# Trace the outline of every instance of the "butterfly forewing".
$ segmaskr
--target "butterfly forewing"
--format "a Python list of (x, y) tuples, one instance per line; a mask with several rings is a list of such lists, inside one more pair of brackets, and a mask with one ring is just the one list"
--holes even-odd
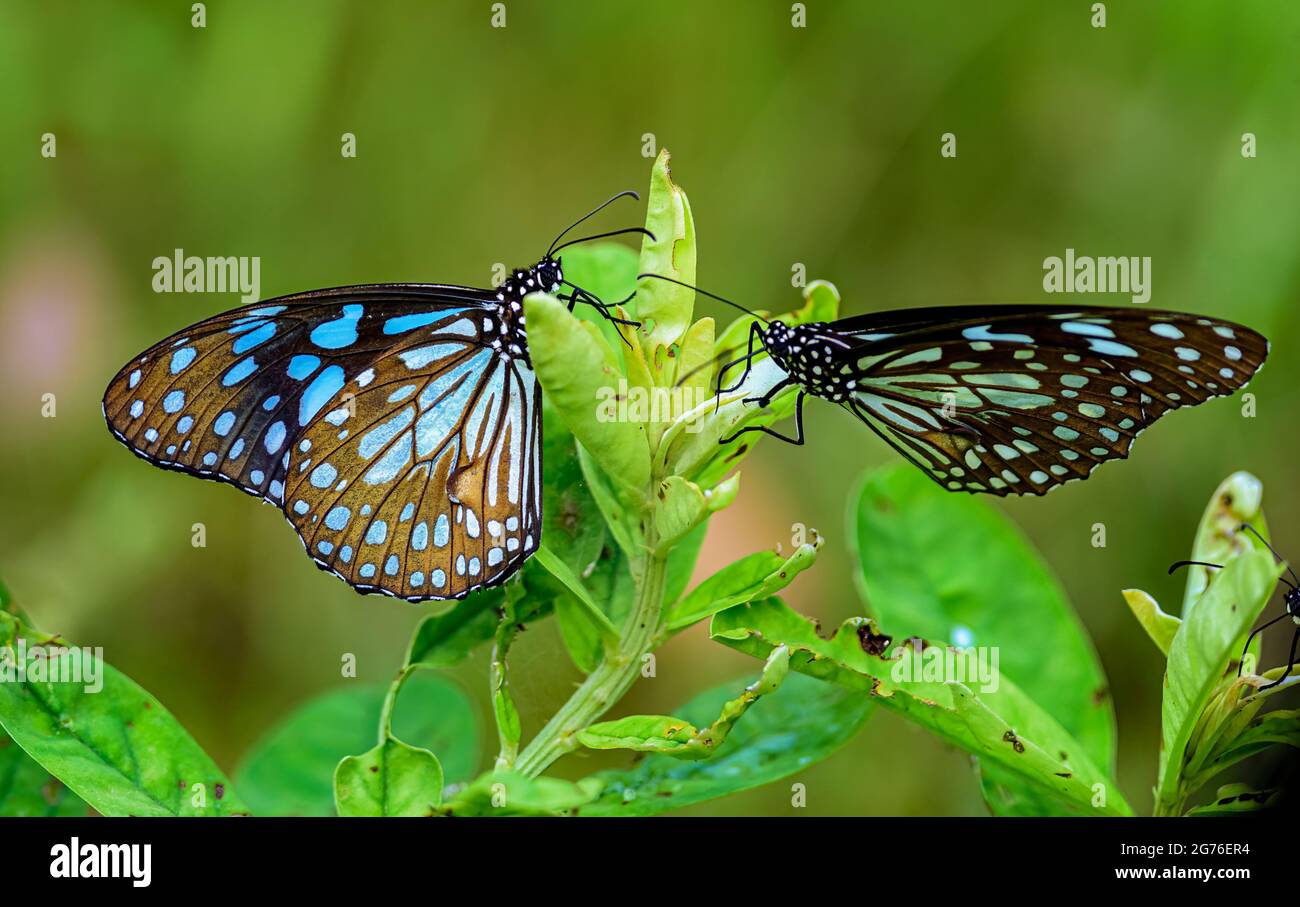
[[(104, 396), (104, 412), (112, 432), (135, 453), (159, 465), (234, 484), (283, 508), (317, 563), (361, 589), (417, 599), (455, 597), (505, 579), (537, 545), (540, 531), (540, 419), (535, 378), (523, 360), (502, 354), (496, 292), (428, 284), (386, 284), (328, 289), (276, 299), (207, 319), (153, 346), (117, 373)], [(345, 508), (354, 514), (342, 530), (332, 528)]]
[(284, 510), (315, 561), (360, 589), (416, 599), (457, 597), (504, 580), (537, 546), (541, 526), (540, 421), (535, 375), (523, 363), (485, 345), (477, 330), (480, 320), (462, 318), (421, 333), (386, 352), (372, 367), (346, 384), (338, 400), (307, 428), (291, 452)]
[(851, 340), (847, 348), (839, 347), (828, 369), (848, 391), (842, 403), (946, 489), (999, 494), (1040, 494), (1064, 482), (1086, 477), (1101, 461), (1126, 457), (1135, 437), (1164, 412), (1231, 393), (1245, 385), (1265, 360), (1269, 346), (1260, 334), (1236, 324), (1179, 313), (1122, 309), (1009, 306), (982, 309), (952, 308), (881, 313), (835, 323), (838, 338)]

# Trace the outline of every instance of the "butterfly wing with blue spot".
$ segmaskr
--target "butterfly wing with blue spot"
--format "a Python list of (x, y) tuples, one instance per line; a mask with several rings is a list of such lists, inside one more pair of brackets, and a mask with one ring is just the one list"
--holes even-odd
[(836, 337), (850, 340), (849, 348), (835, 357), (832, 369), (854, 387), (844, 405), (902, 454), (947, 489), (998, 494), (1041, 494), (1065, 482), (1085, 478), (1103, 461), (1126, 457), (1136, 436), (1167, 411), (1233, 393), (1247, 383), (1267, 357), (1268, 341), (1253, 330), (1225, 321), (1156, 310), (1096, 307), (999, 306), (904, 310), (856, 317), (834, 323)]
[(343, 398), (309, 426), (291, 452), (284, 510), (317, 563), (363, 591), (378, 591), (408, 599), (456, 598), (506, 579), (536, 548), (541, 528), (540, 410), (535, 376), (520, 360), (505, 356), (476, 336), (477, 317), (459, 317), (434, 326), (387, 351), (345, 386)]
[[(283, 506), (291, 456), (309, 431), (322, 419), (345, 399), (345, 386), (383, 366), (384, 357), (447, 329), (469, 345), (482, 345), (482, 314), (489, 309), (492, 294), (481, 290), (425, 284), (392, 284), (334, 288), (275, 299), (216, 316), (169, 337), (132, 361), (110, 382), (102, 408), (112, 433), (137, 455), (164, 467), (232, 484), (279, 506)], [(527, 383), (527, 391), (512, 395), (527, 408), (527, 424), (534, 425), (535, 384)], [(393, 592), (391, 582), (357, 583), (365, 591)], [(411, 597), (450, 597), (431, 588), (427, 595), (412, 591)], [(459, 418), (450, 405), (437, 406), (446, 418)], [(497, 581), (509, 574), (493, 563), (492, 577)], [(537, 543), (534, 536), (516, 535), (516, 545), (528, 537), (529, 551)], [(523, 507), (510, 522), (518, 528), (526, 512)], [(443, 487), (427, 492), (431, 500), (449, 491)], [(536, 430), (526, 440), (535, 445)], [(516, 567), (521, 555), (509, 560)], [(479, 560), (486, 565), (486, 549)]]

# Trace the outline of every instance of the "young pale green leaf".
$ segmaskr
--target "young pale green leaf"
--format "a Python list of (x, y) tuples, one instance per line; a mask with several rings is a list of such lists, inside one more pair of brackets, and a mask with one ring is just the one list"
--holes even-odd
[(1169, 648), (1162, 707), (1162, 741), (1157, 788), (1157, 810), (1172, 808), (1182, 799), (1184, 764), (1196, 754), (1188, 753), (1188, 743), (1203, 712), (1241, 643), (1270, 597), (1281, 569), (1267, 551), (1251, 549), (1229, 560), (1181, 624)]
[(1181, 623), (1180, 618), (1166, 613), (1150, 595), (1140, 590), (1128, 589), (1121, 591), (1124, 599), (1139, 622), (1150, 638), (1163, 654), (1167, 655), (1173, 639)]
[(683, 337), (678, 356), (676, 387), (687, 404), (685, 409), (690, 409), (695, 403), (712, 397), (714, 392), (713, 377), (715, 338), (715, 321), (707, 317), (694, 322)]
[[(112, 816), (222, 816), (247, 814), (247, 810), (220, 769), (155, 697), (100, 659), (57, 638), (29, 631), (14, 615), (0, 611), (0, 668), (6, 675), (0, 686), (0, 725), (24, 751), (101, 814)], [(46, 657), (39, 659), (45, 677), (74, 678), (78, 680), (42, 680), (30, 672), (37, 664), (28, 659), (28, 673), (23, 683), (7, 675), (18, 668), (18, 653), (42, 646)]]
[(385, 742), (362, 754), (345, 758), (339, 762), (334, 778), (336, 807), (340, 817), (415, 817), (436, 815), (441, 802), (443, 783), (443, 770), (436, 756), (430, 751), (412, 746), (390, 737)]
[(667, 716), (637, 715), (591, 725), (579, 734), (579, 742), (591, 749), (625, 749), (642, 752), (657, 752), (688, 759), (707, 759), (714, 756), (736, 723), (755, 702), (778, 689), (788, 674), (789, 652), (783, 645), (774, 649), (758, 680), (746, 687), (740, 695), (724, 704), (718, 718), (702, 732), (688, 722)]
[(581, 580), (566, 563), (543, 545), (536, 553), (536, 559), (553, 576), (562, 583), (571, 594), (565, 597), (573, 602), (576, 608), (570, 612), (577, 614), (583, 622), (590, 625), (591, 630), (600, 642), (607, 646), (616, 645), (618, 638), (618, 632), (593, 598)]
[(821, 540), (819, 536), (814, 543), (801, 545), (788, 559), (771, 551), (756, 552), (733, 563), (705, 580), (688, 595), (670, 607), (665, 620), (665, 627), (668, 632), (676, 632), (716, 613), (739, 604), (772, 595), (789, 585), (795, 577), (814, 563)]
[(552, 777), (531, 778), (514, 772), (495, 772), (481, 775), (450, 798), (440, 811), (443, 815), (466, 816), (497, 816), (552, 815), (570, 812), (591, 801), (599, 789), (599, 784), (589, 779), (576, 783)]
[(0, 817), (86, 816), (89, 809), (85, 802), (52, 776), (6, 735), (0, 730)]
[(660, 552), (666, 552), (705, 519), (709, 511), (709, 503), (699, 486), (680, 476), (670, 476), (660, 483), (654, 511), (654, 518), (659, 537)]
[[(651, 755), (629, 769), (606, 771), (592, 777), (599, 782), (599, 798), (579, 810), (581, 815), (614, 816), (649, 816), (778, 781), (828, 757), (860, 730), (870, 711), (870, 702), (858, 693), (803, 676), (791, 676), (777, 691), (755, 703), (709, 759), (685, 762), (669, 755)], [(736, 682), (729, 682), (699, 695), (676, 711), (687, 723), (704, 725), (714, 720), (735, 696)]]
[(850, 514), (861, 572), (858, 577), (880, 624), (960, 647), (1000, 647), (1000, 666), (1038, 706), (1042, 707), (1082, 745), (1092, 763), (1105, 771), (1113, 771), (1115, 723), (1105, 675), (1089, 639), (1059, 583), (1031, 545), (1005, 517), (978, 497), (948, 493), (908, 463), (873, 471), (862, 484)]
[[(612, 304), (628, 297), (635, 289), (638, 270), (638, 253), (627, 246), (611, 242), (591, 242), (571, 246), (559, 255), (566, 280), (588, 291), (604, 302)], [(615, 326), (593, 306), (578, 304), (574, 310), (575, 316), (596, 326), (611, 349), (624, 350), (625, 346), (621, 340)], [(635, 297), (627, 304), (635, 313)]]
[[(655, 237), (643, 237), (639, 268), (641, 273), (662, 275), (689, 284), (695, 284), (696, 260), (695, 231), (689, 203), (685, 193), (672, 182), (669, 167), (670, 155), (664, 148), (653, 165), (647, 205), (646, 227)], [(695, 291), (666, 281), (643, 277), (637, 285), (637, 316), (643, 322), (641, 344), (659, 387), (672, 384), (674, 360), (667, 358), (664, 350), (681, 340), (691, 323)]]
[(591, 749), (624, 749), (641, 752), (676, 753), (687, 748), (698, 731), (690, 722), (668, 716), (652, 715), (633, 715), (618, 719), (594, 724), (579, 733), (578, 738), (581, 744)]
[(668, 554), (666, 563), (663, 602), (668, 603), (675, 602), (681, 597), (690, 581), (708, 528), (708, 522), (703, 522), (678, 542)]
[(1226, 735), (1208, 756), (1205, 776), (1211, 776), (1245, 759), (1278, 745), (1300, 749), (1300, 709), (1271, 711), (1261, 716), (1253, 717), (1239, 733)]
[[(1198, 527), (1190, 559), (1215, 564), (1225, 564), (1234, 557), (1253, 548), (1261, 547), (1253, 536), (1238, 531), (1243, 523), (1249, 523), (1267, 539), (1268, 531), (1262, 510), (1262, 482), (1246, 471), (1238, 471), (1227, 477), (1218, 487), (1208, 503)], [(1187, 581), (1180, 615), (1185, 619), (1211, 584), (1218, 571), (1200, 566), (1187, 567)]]
[(616, 542), (627, 556), (634, 559), (640, 557), (643, 540), (639, 523), (632, 512), (622, 504), (613, 482), (587, 450), (580, 443), (577, 447), (578, 459), (590, 493)]
[[(387, 686), (353, 683), (327, 692), (305, 703), (270, 731), (248, 752), (235, 776), (241, 794), (257, 816), (329, 816), (335, 814), (333, 775), (341, 758), (364, 751), (374, 743)], [(443, 678), (421, 673), (408, 677), (402, 687), (392, 719), (394, 735), (438, 754), (448, 782), (466, 781), (477, 770), (480, 757), (480, 733), (475, 708), (456, 684)]]
[(532, 362), (538, 378), (564, 424), (601, 467), (623, 496), (635, 499), (641, 494), (649, 477), (650, 465), (648, 443), (644, 424), (602, 418), (601, 401), (616, 393), (620, 375), (611, 351), (593, 325), (577, 320), (556, 298), (532, 293), (525, 301)]
[(736, 472), (715, 486), (704, 491), (709, 512), (714, 513), (726, 508), (733, 502), (738, 494), (740, 485), (740, 473)]
[[(981, 686), (977, 693), (982, 705), (1003, 721), (992, 735), (990, 724), (970, 721), (954, 700), (953, 684), (926, 678), (936, 661), (956, 654), (942, 645), (917, 641), (923, 651), (916, 656), (910, 646), (890, 649), (891, 637), (879, 632), (868, 618), (850, 618), (828, 639), (822, 637), (813, 622), (788, 608), (775, 597), (727, 609), (714, 616), (710, 635), (728, 646), (758, 657), (767, 657), (776, 646), (786, 645), (791, 653), (790, 668), (867, 694), (872, 701), (891, 708), (957, 746), (1003, 766), (1042, 791), (1066, 802), (1072, 809), (1091, 809), (1091, 814), (1132, 814), (1115, 784), (1093, 764), (1082, 744), (1000, 672), (993, 670), (986, 677), (971, 669), (964, 682)], [(1053, 770), (1045, 773), (1040, 753), (1051, 757)], [(1030, 743), (1036, 746), (1034, 759), (1023, 758)], [(989, 730), (991, 737), (978, 736), (980, 730)], [(1098, 798), (1096, 790), (1104, 791), (1104, 802)], [(945, 668), (951, 680), (956, 670)]]
[(417, 627), (409, 644), (405, 664), (435, 669), (452, 667), (464, 660), (473, 649), (491, 639), (496, 629), (499, 609), (503, 606), (505, 593), (501, 587), (475, 592), (458, 603), (450, 611), (425, 617)]

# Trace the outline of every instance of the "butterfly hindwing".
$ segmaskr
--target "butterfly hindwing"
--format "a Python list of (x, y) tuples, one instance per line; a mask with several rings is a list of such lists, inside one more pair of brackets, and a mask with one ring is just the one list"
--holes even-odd
[(1246, 384), (1268, 355), (1264, 337), (1240, 325), (1181, 313), (1131, 309), (1006, 306), (985, 308), (920, 309), (863, 316), (835, 323), (836, 351), (829, 368), (847, 390), (841, 402), (946, 489), (999, 494), (1041, 494), (1062, 483), (1086, 477), (1099, 463), (1126, 456), (1136, 436), (1166, 411), (1232, 393)]
[(348, 381), (337, 400), (308, 425), (290, 453), (284, 511), (316, 562), (358, 588), (412, 599), (461, 597), (471, 591), (501, 582), (537, 547), (541, 527), (540, 422), (536, 380), (531, 369), (484, 344), (467, 318), (433, 327), (378, 357), (365, 372)]

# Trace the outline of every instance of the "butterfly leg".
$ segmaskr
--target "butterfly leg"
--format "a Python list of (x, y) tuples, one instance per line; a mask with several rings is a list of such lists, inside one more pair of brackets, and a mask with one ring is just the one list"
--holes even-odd
[[(759, 333), (759, 327), (757, 322), (752, 322), (748, 337), (746, 355), (723, 365), (717, 376), (715, 394), (715, 414), (720, 406), (722, 394), (731, 392), (742, 386), (747, 379), (752, 369), (752, 359), (755, 354), (754, 347), (754, 342)], [(735, 384), (724, 388), (722, 382), (726, 373), (732, 368), (744, 362), (746, 367), (742, 375)]]
[(1300, 628), (1298, 628), (1293, 636), (1286, 669), (1282, 676), (1277, 680), (1260, 687), (1258, 692), (1262, 692), (1276, 686), (1280, 685), (1290, 674), (1296, 660), (1297, 646), (1300, 642)]
[(1240, 677), (1244, 665), (1245, 657), (1251, 643), (1258, 634), (1269, 627), (1290, 615), (1285, 610), (1283, 614), (1267, 622), (1251, 632), (1244, 646), (1237, 673)]
[[(720, 444), (727, 444), (746, 432), (755, 431), (761, 432), (788, 443), (801, 446), (805, 443), (805, 436), (803, 422), (803, 403), (807, 393), (800, 389), (796, 402), (795, 415), (796, 421), (797, 437), (792, 438), (775, 431), (766, 426), (748, 426), (719, 441)], [(760, 405), (766, 406), (767, 402)]]

